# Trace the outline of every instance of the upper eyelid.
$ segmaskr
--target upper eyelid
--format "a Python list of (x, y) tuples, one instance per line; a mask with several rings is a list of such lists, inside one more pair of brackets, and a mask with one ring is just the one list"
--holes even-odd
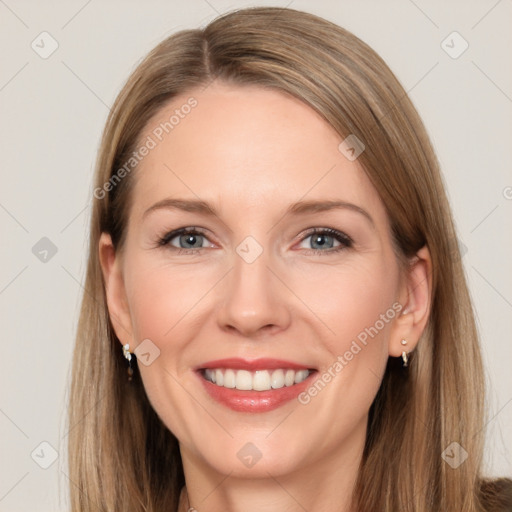
[[(327, 233), (327, 235), (336, 238), (344, 239), (345, 243), (353, 244), (354, 242), (353, 238), (341, 230), (324, 226), (315, 226), (304, 229), (297, 237), (297, 242), (295, 243), (301, 242), (313, 235), (318, 234)], [(170, 241), (177, 237), (191, 233), (196, 233), (208, 239), (212, 243), (213, 243), (208, 236), (206, 229), (193, 226), (189, 226), (181, 228), (170, 231), (160, 238), (160, 242), (166, 241), (160, 245), (168, 245)], [(177, 249), (185, 249), (183, 248), (174, 247)], [(192, 249), (192, 248), (189, 250), (196, 250), (201, 248)]]
[[(298, 242), (302, 242), (311, 236), (318, 234), (326, 234), (338, 240), (342, 245), (344, 244), (348, 247), (354, 246), (354, 241), (352, 237), (343, 231), (333, 228), (323, 228), (315, 227), (313, 228), (309, 228), (300, 234)], [(306, 249), (306, 250), (322, 252), (330, 252), (328, 251), (319, 251), (315, 249)]]
[(172, 230), (166, 232), (163, 236), (159, 237), (159, 242), (166, 241), (167, 244), (171, 240), (179, 236), (191, 233), (196, 233), (206, 237), (207, 239), (207, 232), (203, 228), (199, 228), (191, 226), (189, 227), (185, 227)]

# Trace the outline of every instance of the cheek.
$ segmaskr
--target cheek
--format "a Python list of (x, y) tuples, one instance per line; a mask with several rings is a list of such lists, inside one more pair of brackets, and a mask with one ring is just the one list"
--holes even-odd
[(297, 283), (295, 288), (299, 297), (307, 297), (307, 306), (313, 311), (324, 326), (323, 339), (330, 353), (335, 357), (350, 349), (354, 340), (364, 347), (367, 355), (374, 354), (380, 358), (383, 351), (387, 354), (387, 347), (385, 343), (396, 312), (393, 306), (396, 300), (398, 272), (393, 262), (384, 260), (381, 253), (378, 258), (354, 259), (334, 270), (332, 267), (319, 267), (314, 279)]
[[(366, 353), (380, 354), (386, 348), (383, 343), (389, 330), (396, 293), (397, 268), (380, 254), (378, 258), (348, 258), (344, 265), (332, 266), (315, 264), (282, 269), (281, 276), (305, 306), (296, 309), (299, 323), (308, 317), (312, 327), (318, 334), (323, 351), (327, 350), (335, 357), (350, 349), (354, 340), (364, 347)], [(143, 256), (133, 257), (128, 267), (127, 291), (134, 334), (137, 343), (147, 338), (155, 342), (161, 349), (178, 354), (192, 334), (190, 328), (202, 321), (207, 304), (214, 305), (209, 302), (208, 294), (224, 274), (219, 266), (193, 265), (180, 267), (168, 265), (158, 259)], [(182, 332), (185, 327), (189, 335)], [(176, 362), (179, 367), (179, 357)]]
[[(198, 266), (190, 270), (153, 262), (148, 258), (131, 261), (130, 266), (133, 270), (127, 283), (126, 291), (128, 298), (134, 333), (136, 340), (140, 341), (145, 338), (153, 339), (163, 347), (174, 350), (179, 348), (179, 338), (176, 334), (184, 324), (190, 324), (198, 305), (216, 281), (211, 272)], [(166, 340), (173, 341), (167, 344)]]
[(180, 438), (184, 438), (184, 430), (190, 422), (189, 416), (198, 414), (187, 390), (196, 383), (190, 367), (197, 362), (197, 350), (193, 349), (194, 340), (200, 339), (200, 331), (205, 322), (208, 292), (217, 284), (224, 273), (207, 266), (196, 265), (180, 266), (167, 264), (161, 257), (133, 252), (126, 260), (126, 288), (135, 343), (135, 348), (144, 340), (150, 340), (157, 348), (158, 357), (147, 366), (138, 360), (137, 362), (147, 395), (154, 409), (164, 419), (164, 423)]
[[(282, 300), (288, 302), (293, 315), (290, 324), (290, 339), (297, 337), (307, 343), (314, 339), (318, 357), (322, 362), (319, 373), (326, 376), (325, 386), (311, 387), (295, 405), (294, 423), (285, 422), (270, 438), (266, 432), (256, 444), (268, 447), (267, 460), (274, 460), (272, 454), (279, 454), (283, 445), (291, 446), (291, 452), (298, 458), (305, 450), (302, 430), (293, 425), (308, 425), (310, 445), (316, 447), (308, 456), (313, 460), (323, 450), (330, 452), (341, 439), (348, 438), (356, 426), (361, 424), (377, 391), (387, 357), (386, 338), (390, 324), (380, 320), (380, 316), (390, 310), (395, 298), (397, 274), (391, 262), (381, 255), (348, 258), (338, 266), (307, 263), (279, 268), (279, 276), (286, 284), (282, 289)], [(127, 265), (127, 291), (136, 342), (149, 338), (161, 349), (163, 355), (150, 366), (140, 366), (144, 387), (152, 405), (167, 426), (181, 442), (201, 446), (201, 451), (210, 454), (212, 460), (219, 461), (219, 453), (225, 454), (234, 449), (232, 440), (223, 441), (226, 433), (205, 412), (199, 401), (191, 400), (190, 390), (196, 385), (190, 374), (190, 362), (196, 357), (195, 342), (204, 343), (205, 339), (200, 330), (216, 326), (214, 293), (210, 293), (226, 272), (225, 266), (192, 265), (179, 267), (153, 261), (149, 256), (137, 255)], [(206, 424), (217, 443), (201, 445)], [(245, 438), (242, 432), (240, 442)]]
[(147, 365), (138, 359), (137, 363), (147, 396), (153, 408), (171, 431), (180, 439), (187, 439), (189, 435), (190, 418), (196, 416), (195, 405), (186, 390), (191, 378), (190, 373), (190, 362), (187, 358), (187, 345), (195, 336), (193, 330), (194, 316), (200, 308), (195, 307), (213, 284), (205, 273), (198, 270), (188, 272), (157, 262), (143, 254), (132, 256), (126, 266), (126, 286), (135, 346), (148, 339), (157, 347), (158, 356)]
[[(299, 396), (299, 402), (310, 417), (314, 417), (319, 424), (329, 424), (338, 439), (348, 438), (356, 425), (364, 425), (365, 419), (381, 383), (388, 357), (388, 341), (393, 321), (397, 314), (396, 287), (398, 274), (393, 265), (386, 265), (375, 261), (370, 265), (345, 266), (340, 272), (329, 272), (321, 294), (310, 286), (312, 308), (322, 312), (318, 315), (329, 330), (322, 330), (328, 334), (320, 338), (319, 347), (323, 356), (323, 363), (316, 381)], [(332, 439), (323, 438), (322, 433), (318, 432), (318, 443), (324, 443), (329, 449)], [(304, 287), (302, 293), (308, 292)]]

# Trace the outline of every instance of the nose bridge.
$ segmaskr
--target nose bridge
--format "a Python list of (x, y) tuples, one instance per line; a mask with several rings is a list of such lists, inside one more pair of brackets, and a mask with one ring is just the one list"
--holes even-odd
[(274, 275), (272, 269), (272, 251), (259, 242), (252, 236), (247, 236), (235, 249), (232, 262), (233, 268), (229, 275), (225, 291), (225, 296), (219, 317), (219, 321), (225, 328), (229, 326), (236, 329), (245, 335), (252, 335), (263, 327), (269, 329), (272, 325), (274, 329), (285, 328), (289, 321), (289, 312), (286, 304), (283, 290), (278, 288), (283, 286)]

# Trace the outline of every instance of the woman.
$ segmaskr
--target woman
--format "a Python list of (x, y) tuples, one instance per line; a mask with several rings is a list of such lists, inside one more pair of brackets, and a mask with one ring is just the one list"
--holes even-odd
[(463, 511), (506, 510), (505, 481), (487, 482), (481, 475), (483, 432), (483, 371), (473, 314), (438, 163), (418, 114), (392, 72), (375, 52), (349, 32), (312, 15), (288, 9), (260, 8), (234, 12), (216, 19), (203, 30), (180, 31), (157, 46), (135, 70), (117, 99), (107, 123), (97, 163), (88, 270), (74, 360), (70, 413), (70, 469), (72, 508), (77, 511), (251, 510), (368, 511)]

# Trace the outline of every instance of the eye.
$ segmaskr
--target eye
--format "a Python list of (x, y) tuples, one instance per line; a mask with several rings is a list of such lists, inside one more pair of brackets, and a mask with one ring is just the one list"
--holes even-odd
[[(209, 240), (200, 228), (192, 227), (185, 227), (170, 232), (158, 239), (158, 246), (165, 246), (174, 251), (175, 250), (180, 254), (197, 254), (198, 250), (214, 246), (212, 244), (204, 246), (204, 242)], [(310, 248), (305, 247), (307, 255), (310, 251), (314, 254), (331, 254), (352, 247), (353, 243), (352, 239), (347, 235), (337, 230), (330, 228), (314, 228), (302, 239), (301, 243), (304, 243), (307, 239), (311, 239)]]
[(171, 250), (176, 250), (180, 253), (187, 253), (189, 249), (191, 253), (203, 248), (210, 247), (213, 245), (203, 246), (204, 241), (208, 240), (203, 232), (199, 228), (191, 227), (185, 227), (187, 228), (182, 228), (169, 232), (159, 239), (158, 244), (160, 246), (168, 246)]
[[(347, 235), (337, 230), (330, 228), (314, 228), (302, 239), (302, 243), (308, 239), (311, 238), (310, 248), (306, 247), (306, 251), (310, 250), (317, 254), (324, 253), (331, 254), (352, 247), (353, 243), (352, 239)], [(338, 241), (338, 245), (334, 244)]]

